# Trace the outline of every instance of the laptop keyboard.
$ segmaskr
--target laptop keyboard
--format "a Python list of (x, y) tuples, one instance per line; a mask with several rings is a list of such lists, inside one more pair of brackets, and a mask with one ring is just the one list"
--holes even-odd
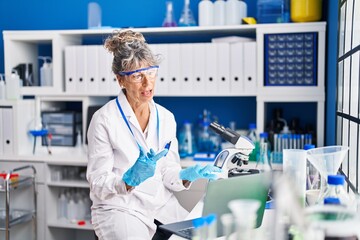
[(194, 227), (189, 227), (191, 228), (187, 228), (185, 229), (179, 230), (179, 232), (189, 237), (189, 240), (192, 236), (192, 235)]

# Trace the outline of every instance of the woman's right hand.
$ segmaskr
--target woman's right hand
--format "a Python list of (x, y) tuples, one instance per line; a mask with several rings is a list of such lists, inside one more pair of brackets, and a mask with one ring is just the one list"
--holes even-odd
[(156, 164), (157, 161), (167, 154), (168, 150), (166, 149), (157, 154), (156, 155), (152, 149), (149, 154), (145, 154), (142, 148), (140, 148), (140, 153), (138, 158), (133, 166), (125, 172), (124, 177), (123, 175), (123, 180), (128, 186), (133, 187), (137, 186), (143, 182), (147, 179), (151, 177), (155, 174)]

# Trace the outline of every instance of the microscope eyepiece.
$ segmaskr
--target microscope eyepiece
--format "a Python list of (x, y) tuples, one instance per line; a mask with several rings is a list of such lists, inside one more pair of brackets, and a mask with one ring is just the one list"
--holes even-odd
[(225, 127), (221, 125), (216, 122), (212, 122), (210, 125), (210, 129), (214, 131), (215, 133), (219, 134), (222, 138), (231, 143), (235, 145), (240, 137), (240, 134), (237, 133), (229, 128), (225, 128)]

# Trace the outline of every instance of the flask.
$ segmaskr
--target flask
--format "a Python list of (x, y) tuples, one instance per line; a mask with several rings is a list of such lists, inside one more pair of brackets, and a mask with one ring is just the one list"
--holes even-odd
[(198, 5), (199, 13), (199, 26), (212, 26), (214, 21), (214, 17), (217, 15), (214, 15), (214, 4), (209, 0), (201, 0)]
[(1, 74), (0, 75), (0, 100), (5, 99), (5, 81), (3, 77), (5, 75)]
[(173, 8), (173, 2), (171, 1), (167, 1), (166, 4), (166, 15), (162, 25), (164, 27), (175, 27), (177, 26), (174, 15)]
[(259, 151), (259, 143), (256, 131), (256, 124), (254, 123), (250, 123), (249, 126), (248, 138), (254, 143), (255, 147), (254, 149), (249, 156), (249, 161), (256, 161), (257, 156)]
[(328, 184), (325, 190), (323, 195), (319, 200), (323, 202), (324, 204), (324, 199), (329, 198), (338, 198), (340, 202), (340, 204), (346, 207), (348, 207), (350, 203), (349, 201), (349, 197), (344, 187), (344, 183), (345, 177), (342, 175), (328, 175)]
[(226, 20), (225, 14), (225, 10), (226, 2), (223, 0), (216, 0), (214, 3), (214, 10), (213, 25), (218, 26), (225, 25), (225, 18)]
[(58, 219), (66, 218), (67, 216), (67, 199), (64, 193), (61, 193), (59, 196), (57, 203), (57, 209), (58, 211), (57, 210)]
[(247, 15), (247, 6), (245, 2), (238, 0), (228, 0), (227, 2), (226, 0), (226, 5), (225, 9), (226, 15), (225, 13), (226, 18), (225, 21), (226, 25), (238, 25), (242, 23), (242, 18), (245, 18)]
[(183, 8), (181, 16), (179, 20), (179, 26), (195, 26), (196, 24), (195, 20), (193, 16), (193, 14), (190, 7), (190, 0), (185, 0), (184, 3), (184, 8)]
[(179, 133), (179, 153), (181, 158), (184, 158), (188, 156), (192, 156), (195, 152), (195, 142), (194, 137), (192, 131), (192, 124), (187, 120), (185, 120), (183, 124), (182, 128)]
[(19, 76), (16, 70), (13, 70), (9, 80), (6, 83), (6, 98), (9, 100), (16, 100), (20, 98), (20, 86), (22, 86), (22, 81)]
[(44, 56), (39, 56), (38, 58), (43, 60), (43, 64), (41, 68), (40, 69), (40, 85), (43, 86), (51, 86), (53, 85), (52, 76), (52, 68), (51, 57), (46, 57), (48, 56), (42, 57)]
[(269, 160), (268, 151), (268, 143), (266, 142), (260, 142), (260, 153), (259, 158), (256, 165), (256, 169), (260, 170), (262, 172), (268, 172), (272, 170), (272, 168)]

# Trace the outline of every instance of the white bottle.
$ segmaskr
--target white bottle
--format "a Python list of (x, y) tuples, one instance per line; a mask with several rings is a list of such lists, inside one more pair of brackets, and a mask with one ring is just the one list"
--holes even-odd
[(70, 221), (75, 221), (77, 217), (78, 213), (77, 215), (77, 205), (73, 199), (71, 199), (68, 201), (67, 208), (67, 219)]
[(67, 216), (67, 199), (64, 193), (61, 193), (58, 199), (57, 204), (57, 211), (58, 219), (66, 218)]
[(223, 0), (216, 0), (214, 3), (214, 10), (213, 25), (218, 26), (225, 25), (225, 18), (226, 20), (225, 14), (226, 2)]
[(242, 23), (242, 18), (246, 17), (247, 15), (247, 8), (246, 3), (242, 2), (244, 1), (234, 0), (228, 0), (226, 3), (225, 11), (226, 13), (226, 19), (225, 21), (226, 25), (238, 25)]
[(214, 11), (214, 7), (213, 3), (209, 0), (203, 0), (201, 1), (200, 1), (198, 6), (199, 12), (199, 26), (211, 26), (213, 25)]
[(0, 100), (1, 100), (5, 99), (6, 95), (5, 97), (5, 81), (3, 77), (3, 74), (0, 74)]
[[(52, 74), (52, 68), (51, 57), (45, 57), (39, 56), (39, 59), (41, 59), (44, 61), (42, 66), (40, 69), (40, 85), (43, 86), (51, 86), (53, 85)], [(50, 60), (49, 61), (49, 62), (46, 61)]]
[(85, 204), (82, 198), (81, 198), (79, 199), (78, 200), (78, 201), (76, 205), (77, 205), (77, 215), (76, 219), (80, 220), (84, 220), (85, 218), (86, 213)]
[(11, 78), (6, 78), (8, 79), (6, 85), (6, 98), (9, 100), (16, 100), (20, 98), (20, 88), (22, 85), (22, 81), (17, 73), (14, 69), (10, 77)]

